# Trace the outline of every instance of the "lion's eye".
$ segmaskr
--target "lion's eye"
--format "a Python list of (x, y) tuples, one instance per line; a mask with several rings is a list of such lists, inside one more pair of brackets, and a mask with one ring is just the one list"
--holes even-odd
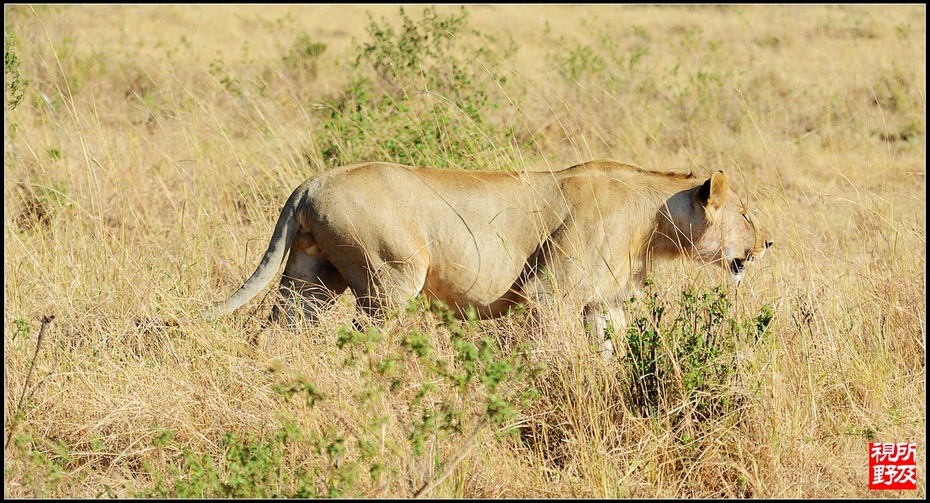
[(747, 223), (751, 223), (750, 219), (748, 215), (749, 214), (743, 213), (742, 215), (744, 219)]

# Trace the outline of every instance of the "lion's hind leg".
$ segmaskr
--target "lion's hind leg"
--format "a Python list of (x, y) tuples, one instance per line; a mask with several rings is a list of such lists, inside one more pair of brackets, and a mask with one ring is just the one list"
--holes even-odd
[(272, 311), (271, 320), (276, 323), (284, 315), (288, 327), (295, 328), (302, 318), (309, 321), (315, 321), (322, 311), (331, 305), (336, 297), (347, 289), (346, 279), (324, 255), (309, 233), (304, 232), (296, 236), (291, 247), (279, 288), (279, 298)]
[(348, 278), (350, 287), (354, 293), (359, 314), (365, 315), (369, 322), (381, 323), (386, 309), (403, 309), (409, 300), (421, 292), (425, 283), (430, 255), (419, 249), (411, 253), (397, 253), (393, 255), (405, 258), (388, 260), (371, 255), (367, 257), (368, 267), (364, 274), (358, 274), (354, 277)]

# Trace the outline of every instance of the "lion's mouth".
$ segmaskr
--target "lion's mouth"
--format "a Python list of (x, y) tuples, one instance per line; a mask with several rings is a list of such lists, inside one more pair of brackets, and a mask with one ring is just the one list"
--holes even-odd
[(746, 266), (746, 260), (737, 258), (734, 258), (729, 264), (730, 271), (732, 272), (735, 277), (740, 278), (745, 270)]

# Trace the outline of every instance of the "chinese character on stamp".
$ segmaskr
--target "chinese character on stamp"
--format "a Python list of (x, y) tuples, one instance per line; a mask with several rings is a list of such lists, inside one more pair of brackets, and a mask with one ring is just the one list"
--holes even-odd
[(916, 443), (869, 443), (869, 490), (916, 490)]

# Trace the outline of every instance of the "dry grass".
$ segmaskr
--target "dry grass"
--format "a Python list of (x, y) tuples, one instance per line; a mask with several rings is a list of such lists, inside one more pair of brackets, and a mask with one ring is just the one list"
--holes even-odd
[[(336, 348), (336, 335), (353, 317), (349, 299), (341, 299), (319, 323), (298, 333), (262, 328), (267, 299), (216, 323), (158, 330), (137, 320), (190, 315), (231, 293), (257, 264), (284, 197), (304, 178), (328, 167), (326, 133), (330, 99), (346, 95), (353, 41), (367, 41), (368, 18), (399, 20), (395, 6), (5, 6), (5, 31), (26, 88), (14, 109), (11, 72), (6, 74), (4, 129), (4, 335), (5, 497), (83, 498), (142, 494), (164, 480), (191, 480), (189, 471), (173, 479), (169, 466), (183, 467), (185, 449), (228, 469), (229, 434), (268, 441), (287, 423), (325, 447), (342, 437), (345, 451), (339, 461), (297, 442), (278, 444), (276, 477), (290, 470), (314, 470), (323, 494), (349, 460), (360, 461), (360, 439), (373, 438), (384, 472), (370, 477), (365, 464), (341, 486), (343, 496), (408, 497), (439, 474), (463, 449), (464, 457), (429, 495), (444, 497), (762, 497), (769, 498), (868, 497), (866, 448), (868, 441), (917, 442), (918, 466), (925, 464), (926, 222), (926, 10), (924, 6), (767, 7), (469, 6), (471, 28), (512, 37), (517, 50), (502, 63), (509, 84), (489, 89), (499, 105), (478, 128), (495, 142), (467, 152), (467, 162), (488, 166), (564, 167), (589, 158), (612, 158), (659, 170), (727, 171), (774, 234), (777, 244), (737, 290), (729, 286), (735, 319), (749, 319), (768, 303), (776, 315), (763, 339), (739, 344), (738, 370), (723, 392), (742, 405), (710, 418), (638, 413), (624, 395), (627, 377), (591, 356), (585, 336), (570, 318), (536, 343), (532, 361), (547, 365), (543, 373), (512, 384), (535, 387), (541, 396), (505, 425), (521, 427), (522, 435), (495, 440), (496, 427), (479, 428), (473, 444), (465, 443), (477, 421), (468, 417), (462, 434), (437, 435), (417, 457), (408, 438), (418, 410), (412, 397), (433, 375), (422, 362), (409, 361), (397, 376), (406, 385), (364, 403), (356, 397), (382, 381), (345, 363), (346, 349)], [(428, 315), (400, 315), (387, 320), (384, 340), (360, 361), (378, 361), (403, 353), (403, 334), (427, 333), (438, 359), (453, 358), (447, 330)], [(718, 274), (686, 263), (660, 264), (654, 278), (664, 299), (688, 286), (712, 287)], [(468, 337), (497, 340), (505, 355), (528, 337), (519, 318), (480, 323)], [(299, 398), (284, 401), (274, 387), (304, 375), (324, 398), (311, 407)], [(284, 59), (303, 34), (328, 46), (310, 68)], [(428, 399), (472, 413), (481, 397), (441, 385)], [(351, 147), (386, 154), (383, 138), (369, 138)], [(55, 315), (33, 363), (41, 317)], [(917, 491), (886, 495), (925, 498), (925, 472), (919, 469)], [(497, 126), (514, 128), (510, 136), (493, 136)]]

